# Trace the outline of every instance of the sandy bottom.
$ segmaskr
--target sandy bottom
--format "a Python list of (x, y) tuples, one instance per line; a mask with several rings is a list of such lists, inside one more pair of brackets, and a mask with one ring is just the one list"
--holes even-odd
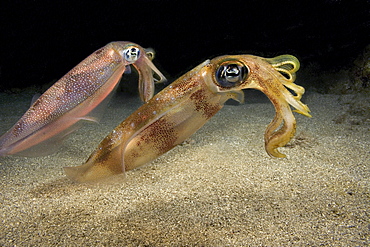
[[(0, 197), (0, 246), (214, 246), (367, 246), (369, 242), (370, 142), (370, 125), (337, 124), (332, 121), (343, 112), (336, 95), (307, 94), (302, 100), (311, 108), (313, 119), (297, 114), (297, 136), (288, 146), (279, 149), (288, 156), (283, 159), (270, 158), (264, 150), (263, 135), (266, 127), (273, 118), (274, 110), (271, 104), (255, 90), (245, 105), (227, 105), (188, 141), (167, 153), (148, 165), (116, 177), (108, 182), (96, 184), (76, 184), (65, 177), (62, 167), (75, 166), (83, 163), (105, 135), (140, 105), (138, 98), (117, 94), (100, 124), (89, 124), (71, 136), (57, 153), (44, 157), (33, 158), (15, 157), (0, 157), (1, 186)], [(13, 125), (29, 106), (31, 96), (0, 94), (0, 133), (4, 132)]]

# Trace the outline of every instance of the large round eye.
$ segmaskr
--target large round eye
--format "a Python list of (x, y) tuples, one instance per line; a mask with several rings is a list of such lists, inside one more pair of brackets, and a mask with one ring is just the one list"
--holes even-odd
[(131, 62), (131, 63), (135, 62), (139, 59), (140, 53), (140, 49), (138, 47), (134, 46), (130, 46), (124, 50), (123, 55), (124, 53), (124, 58), (127, 62)]
[(224, 63), (217, 69), (215, 76), (218, 84), (222, 87), (228, 88), (233, 87), (243, 82), (247, 76), (249, 72), (249, 68), (244, 65), (236, 61), (228, 61)]

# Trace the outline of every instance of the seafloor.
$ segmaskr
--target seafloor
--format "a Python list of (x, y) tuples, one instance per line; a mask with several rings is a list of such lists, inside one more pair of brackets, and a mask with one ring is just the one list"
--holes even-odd
[[(249, 93), (245, 105), (228, 104), (188, 141), (145, 166), (114, 178), (108, 182), (96, 184), (78, 184), (66, 179), (62, 167), (82, 164), (104, 136), (140, 105), (138, 98), (117, 94), (100, 124), (89, 124), (71, 136), (56, 154), (36, 158), (0, 157), (1, 186), (0, 197), (0, 246), (367, 246), (369, 242), (370, 221), (369, 217), (370, 167), (370, 128), (368, 123), (354, 124), (347, 121), (336, 121), (344, 112), (338, 96), (313, 93), (306, 93), (302, 101), (310, 106), (313, 117), (309, 118), (297, 114), (297, 133), (291, 144), (279, 150), (286, 154), (288, 158), (278, 159), (269, 157), (264, 150), (263, 135), (267, 125), (274, 117), (273, 105), (254, 91)], [(4, 132), (13, 125), (29, 106), (32, 96), (23, 94), (0, 94), (0, 133)]]

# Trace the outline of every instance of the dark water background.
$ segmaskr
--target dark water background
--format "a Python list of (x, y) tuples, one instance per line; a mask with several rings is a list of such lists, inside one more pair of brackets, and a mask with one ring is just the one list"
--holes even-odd
[(148, 1), (141, 0), (129, 1), (102, 1), (98, 2), (82, 1), (52, 1), (37, 0), (33, 1), (3, 1), (0, 6), (0, 31), (1, 35), (0, 58), (0, 91), (35, 86), (48, 85), (61, 77), (87, 56), (99, 48), (112, 41), (133, 41), (145, 47), (153, 47), (157, 53), (155, 64), (169, 77), (176, 78), (206, 59), (221, 55), (247, 53), (268, 57), (287, 53), (297, 56), (304, 67), (313, 65), (320, 71), (335, 71), (352, 66), (354, 60), (369, 43), (370, 25), (370, 1), (361, 0), (341, 1)]

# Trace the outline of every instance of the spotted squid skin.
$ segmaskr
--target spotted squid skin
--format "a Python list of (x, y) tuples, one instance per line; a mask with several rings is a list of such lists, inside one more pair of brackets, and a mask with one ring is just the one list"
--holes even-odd
[(100, 144), (84, 165), (77, 167), (66, 167), (65, 171), (68, 176), (74, 180), (81, 182), (91, 181), (117, 174), (130, 170), (149, 162), (181, 143), (202, 126), (215, 114), (222, 108), (223, 102), (229, 98), (222, 95), (216, 96), (207, 89), (199, 73), (192, 73), (192, 71), (180, 78), (164, 89), (149, 101), (132, 114), (112, 131)]
[[(154, 93), (154, 85), (152, 69), (162, 78), (164, 78), (146, 56), (144, 49), (135, 43), (129, 42), (111, 42), (93, 53), (81, 62), (58, 81), (36, 100), (26, 113), (22, 117), (11, 129), (0, 138), (0, 156), (9, 155), (37, 156), (47, 154), (54, 151), (53, 146), (54, 144), (58, 145), (63, 138), (78, 127), (77, 123), (81, 120), (97, 121), (97, 117), (94, 113), (93, 110), (107, 100), (118, 83), (127, 66), (131, 64), (138, 67), (140, 76), (145, 78), (145, 82), (140, 81), (139, 83), (142, 89), (143, 99), (148, 100)], [(139, 52), (138, 56), (129, 57), (124, 51), (130, 47)], [(132, 58), (136, 61), (128, 61), (127, 58)], [(150, 84), (150, 86), (145, 86), (145, 84)]]
[[(295, 72), (299, 66), (298, 60), (290, 55), (286, 55), (271, 59), (267, 59), (250, 55), (226, 55), (206, 61), (184, 75), (171, 84), (138, 109), (119, 125), (106, 137), (83, 165), (76, 167), (65, 167), (65, 173), (73, 180), (80, 182), (87, 182), (101, 179), (133, 169), (151, 161), (171, 149), (185, 140), (200, 128), (221, 109), (226, 101), (231, 98), (243, 103), (244, 97), (242, 89), (251, 88), (257, 89), (265, 93), (274, 105), (276, 112), (275, 118), (268, 127), (265, 133), (265, 144), (266, 150), (271, 156), (282, 157), (284, 156), (276, 149), (286, 144), (294, 135), (295, 127), (295, 119), (291, 112), (290, 105), (297, 109), (299, 113), (310, 116), (308, 107), (299, 101), (303, 93), (302, 88), (294, 84)], [(297, 93), (293, 96), (286, 87)]]

